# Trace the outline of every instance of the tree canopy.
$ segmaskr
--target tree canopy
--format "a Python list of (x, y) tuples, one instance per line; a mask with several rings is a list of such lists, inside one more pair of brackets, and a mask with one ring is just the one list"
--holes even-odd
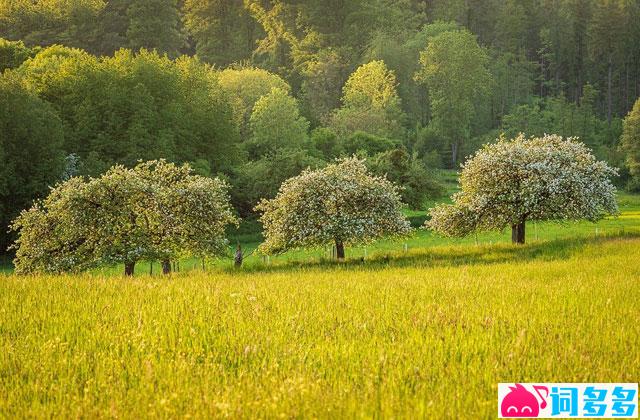
[[(199, 175), (223, 177), (245, 191), (233, 192), (234, 205), (248, 218), (258, 198), (272, 198), (280, 180), (293, 176), (307, 166), (318, 168), (337, 158), (359, 154), (371, 168), (402, 183), (403, 198), (416, 208), (423, 194), (436, 194), (437, 188), (422, 189), (420, 181), (442, 169), (458, 170), (463, 159), (503, 134), (511, 138), (522, 132), (539, 137), (549, 133), (578, 138), (600, 159), (622, 169), (614, 184), (637, 190), (635, 147), (620, 136), (633, 125), (631, 115), (623, 128), (623, 118), (631, 112), (640, 92), (640, 5), (635, 1), (565, 0), (534, 2), (511, 0), (466, 1), (462, 0), (351, 0), (347, 1), (293, 0), (13, 0), (0, 2), (0, 78), (11, 77), (50, 108), (61, 126), (61, 138), (52, 143), (51, 154), (66, 156), (63, 174), (52, 174), (49, 186), (61, 176), (101, 174), (117, 163), (131, 169), (140, 160), (166, 159), (177, 164), (189, 163)], [(16, 214), (42, 193), (16, 183), (16, 193), (23, 194), (7, 214)], [(11, 145), (20, 141), (20, 132), (6, 129)], [(255, 178), (268, 173), (274, 174), (274, 186)], [(16, 108), (27, 113), (14, 119), (24, 122), (30, 118), (25, 106)], [(42, 161), (34, 171), (48, 171), (48, 163)], [(296, 161), (281, 163), (285, 157)]]
[(41, 197), (47, 193), (49, 185), (55, 184), (63, 174), (64, 166), (63, 144), (64, 140), (63, 126), (53, 107), (28, 90), (15, 76), (0, 77), (0, 250), (5, 250), (9, 245), (12, 238), (7, 232), (6, 228), (11, 220), (24, 208), (29, 206), (34, 198)]
[(349, 135), (356, 131), (364, 131), (375, 135), (392, 137), (401, 136), (402, 112), (400, 105), (400, 99), (396, 91), (397, 83), (395, 75), (392, 71), (388, 70), (384, 62), (379, 60), (364, 64), (354, 71), (346, 82), (343, 88), (342, 107), (336, 111), (333, 117), (332, 126), (335, 131), (344, 136)]
[(301, 148), (307, 142), (309, 122), (299, 114), (297, 101), (283, 90), (278, 88), (273, 88), (270, 93), (260, 98), (256, 103), (250, 118), (251, 139), (248, 147), (251, 157), (256, 158), (283, 148)]

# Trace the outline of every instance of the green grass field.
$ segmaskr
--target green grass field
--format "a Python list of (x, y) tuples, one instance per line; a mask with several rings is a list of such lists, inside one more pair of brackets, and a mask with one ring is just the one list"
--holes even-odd
[(363, 261), (364, 249), (351, 249), (346, 262), (337, 263), (322, 258), (322, 250), (291, 253), (265, 262), (253, 255), (242, 270), (233, 270), (229, 261), (210, 262), (202, 273), (197, 261), (182, 261), (183, 270), (169, 277), (146, 275), (142, 264), (135, 278), (123, 278), (117, 266), (81, 276), (0, 276), (0, 417), (149, 417), (334, 417), (496, 418), (497, 382), (637, 382), (640, 377), (640, 219), (640, 197), (620, 195), (621, 216), (598, 223), (542, 224), (529, 226), (527, 246), (511, 246), (507, 232), (480, 235), (462, 240), (445, 240), (420, 231), (404, 251), (402, 242), (383, 241), (371, 247)]

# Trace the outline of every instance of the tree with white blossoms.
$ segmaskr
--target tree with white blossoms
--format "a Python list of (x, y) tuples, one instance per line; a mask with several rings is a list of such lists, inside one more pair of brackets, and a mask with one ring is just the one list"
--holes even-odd
[(617, 215), (618, 209), (615, 197), (616, 190), (610, 178), (617, 175), (617, 170), (608, 166), (605, 162), (597, 160), (586, 146), (575, 138), (565, 139), (557, 135), (546, 135), (541, 138), (527, 138), (521, 133), (516, 139), (508, 140), (502, 137), (495, 143), (485, 145), (463, 165), (460, 180), (461, 191), (452, 196), (453, 204), (440, 204), (430, 210), (431, 219), (426, 222), (426, 227), (444, 236), (463, 237), (475, 231), (488, 230), (500, 230), (510, 226), (512, 230), (512, 243), (525, 243), (525, 221), (536, 221), (553, 220), (560, 221), (586, 219), (594, 222), (609, 214)]
[(338, 259), (344, 259), (344, 245), (367, 243), (385, 236), (407, 236), (412, 230), (409, 223), (402, 214), (402, 205), (397, 187), (385, 178), (371, 175), (368, 171), (363, 160), (353, 157), (338, 161), (318, 170), (305, 170), (298, 176), (291, 178), (283, 183), (276, 197), (271, 200), (263, 200), (255, 209), (263, 213), (260, 219), (264, 228), (265, 242), (260, 245), (260, 251), (267, 254), (279, 253), (290, 249), (321, 246), (335, 243)]
[(228, 224), (238, 224), (228, 200), (227, 186), (223, 181), (193, 175), (189, 166), (178, 166), (161, 160), (141, 163), (131, 170), (117, 164), (100, 177), (86, 179), (75, 177), (53, 188), (49, 196), (21, 213), (11, 226), (17, 233), (15, 266), (18, 273), (45, 273), (76, 272), (106, 264), (122, 263), (125, 267), (125, 275), (133, 275), (136, 261), (161, 259), (167, 266), (169, 260), (183, 255), (214, 256), (226, 253), (228, 247), (223, 231)]

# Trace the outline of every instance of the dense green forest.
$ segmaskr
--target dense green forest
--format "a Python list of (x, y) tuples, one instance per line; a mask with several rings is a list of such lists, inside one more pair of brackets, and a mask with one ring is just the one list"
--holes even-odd
[(139, 160), (163, 158), (176, 162), (189, 162), (200, 175), (221, 175), (231, 182), (233, 205), (242, 217), (250, 216), (259, 199), (273, 197), (282, 182), (307, 167), (320, 167), (337, 157), (355, 154), (365, 157), (370, 168), (404, 187), (402, 199), (412, 208), (421, 209), (427, 198), (442, 194), (435, 172), (437, 168), (456, 168), (481, 145), (505, 134), (579, 136), (597, 156), (620, 168), (619, 186), (633, 188), (640, 186), (640, 107), (624, 121), (640, 94), (640, 3), (636, 0), (185, 0), (0, 0), (0, 194), (0, 248), (5, 250), (11, 239), (5, 232), (12, 219), (56, 182), (77, 175), (99, 175), (116, 162), (131, 166)]

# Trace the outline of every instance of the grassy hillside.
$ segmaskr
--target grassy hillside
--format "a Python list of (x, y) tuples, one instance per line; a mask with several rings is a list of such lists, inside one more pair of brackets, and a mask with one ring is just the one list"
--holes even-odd
[(342, 265), (293, 267), (276, 265), (257, 273), (181, 273), (169, 281), (160, 277), (131, 279), (95, 276), (5, 277), (0, 283), (0, 412), (5, 416), (117, 416), (122, 417), (204, 415), (241, 417), (276, 416), (424, 415), (433, 418), (466, 416), (493, 418), (496, 414), (496, 384), (501, 381), (634, 382), (640, 375), (640, 354), (631, 350), (640, 347), (640, 237), (629, 234), (618, 237), (560, 240), (517, 247), (509, 245), (460, 246), (413, 250), (395, 259), (380, 258), (361, 265), (356, 260)]
[[(566, 239), (579, 238), (587, 239), (610, 235), (618, 235), (630, 233), (640, 233), (640, 196), (621, 193), (618, 197), (621, 214), (617, 217), (609, 217), (595, 224), (587, 221), (558, 223), (554, 222), (534, 223), (527, 223), (527, 242), (535, 244)], [(382, 240), (365, 247), (347, 247), (346, 251), (347, 259), (358, 262), (366, 256), (365, 261), (374, 258), (393, 258), (404, 255), (405, 248), (410, 251), (427, 248), (447, 246), (507, 244), (511, 243), (511, 231), (487, 232), (465, 238), (457, 239), (443, 238), (419, 228), (412, 237), (401, 240)], [(241, 230), (239, 235), (230, 234), (230, 242), (235, 245), (239, 240), (247, 256), (243, 270), (260, 271), (275, 266), (303, 266), (311, 264), (327, 263), (331, 264), (331, 248), (304, 250), (295, 250), (267, 259), (253, 251), (259, 244), (260, 236), (250, 231), (255, 231), (257, 223)], [(208, 272), (233, 269), (232, 247), (227, 258), (205, 262), (205, 267)], [(202, 261), (193, 259), (180, 261), (180, 271), (201, 271)], [(95, 271), (96, 274), (119, 276), (124, 269), (120, 266), (105, 267)], [(136, 272), (141, 275), (147, 275), (150, 271), (149, 263), (143, 262), (137, 265)], [(417, 212), (408, 212), (409, 217), (418, 218), (427, 216), (425, 211)], [(153, 268), (154, 275), (158, 275), (160, 267), (156, 262)]]

